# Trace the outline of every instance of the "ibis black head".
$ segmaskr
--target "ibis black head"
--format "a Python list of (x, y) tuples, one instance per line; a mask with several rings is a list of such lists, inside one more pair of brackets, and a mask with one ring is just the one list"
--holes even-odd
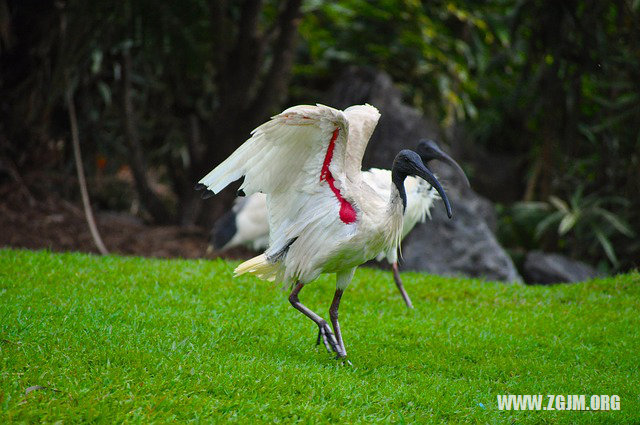
[(394, 160), (392, 171), (392, 180), (399, 192), (404, 205), (406, 206), (406, 193), (404, 187), (404, 181), (407, 176), (416, 176), (425, 180), (438, 191), (445, 205), (448, 217), (451, 218), (452, 216), (451, 206), (445, 191), (433, 173), (427, 167), (423, 162), (420, 156), (416, 152), (406, 149), (404, 149), (397, 154)]
[(466, 175), (458, 163), (441, 149), (436, 142), (430, 139), (421, 139), (416, 150), (425, 164), (432, 160), (439, 160), (448, 164), (454, 168), (464, 181), (469, 188), (471, 186)]

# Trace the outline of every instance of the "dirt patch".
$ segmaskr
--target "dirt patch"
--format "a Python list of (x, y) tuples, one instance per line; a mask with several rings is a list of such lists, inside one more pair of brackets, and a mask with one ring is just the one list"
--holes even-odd
[[(55, 193), (35, 196), (23, 185), (13, 182), (6, 182), (0, 186), (0, 247), (10, 247), (34, 249), (49, 249), (53, 251), (74, 251), (98, 253), (91, 236), (81, 204), (65, 200)], [(130, 214), (119, 212), (95, 211), (97, 224), (105, 245), (110, 252), (116, 254), (166, 258), (214, 258), (219, 256), (234, 259), (247, 258), (254, 254), (248, 250), (236, 249), (221, 253), (207, 253), (209, 229), (198, 227), (164, 226), (155, 226), (146, 224), (140, 219)]]

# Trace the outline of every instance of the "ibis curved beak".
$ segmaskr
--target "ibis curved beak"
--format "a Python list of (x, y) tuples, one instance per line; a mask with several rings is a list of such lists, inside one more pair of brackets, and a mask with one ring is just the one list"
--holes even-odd
[(417, 169), (416, 171), (416, 175), (426, 180), (430, 185), (436, 189), (444, 203), (449, 218), (452, 218), (452, 211), (451, 206), (446, 193), (440, 183), (435, 176), (428, 167), (424, 164), (415, 164)]
[(419, 143), (416, 150), (425, 164), (429, 161), (434, 160), (440, 160), (452, 166), (461, 177), (468, 187), (470, 187), (469, 181), (465, 173), (458, 163), (440, 148), (435, 141), (428, 139), (422, 139)]

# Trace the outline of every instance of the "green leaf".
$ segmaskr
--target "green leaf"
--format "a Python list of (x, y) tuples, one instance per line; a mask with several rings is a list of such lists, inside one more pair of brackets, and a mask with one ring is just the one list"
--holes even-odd
[(98, 89), (103, 100), (106, 105), (110, 105), (111, 103), (111, 90), (109, 86), (105, 83), (103, 81), (99, 81), (97, 85)]
[(569, 208), (567, 203), (559, 198), (555, 196), (550, 196), (549, 201), (551, 204), (559, 210), (565, 212), (565, 213), (569, 213)]
[(604, 120), (599, 124), (592, 126), (590, 129), (592, 132), (597, 133), (615, 126), (632, 117), (637, 114), (639, 108), (636, 106), (612, 116)]
[(597, 141), (597, 139), (595, 135), (586, 125), (582, 124), (578, 124), (578, 129), (582, 135), (586, 137), (589, 141), (595, 144)]
[(570, 201), (571, 205), (571, 208), (575, 211), (580, 209), (581, 204), (585, 203), (581, 202), (583, 198), (583, 194), (584, 186), (579, 186), (576, 191), (575, 191), (571, 197)]
[(557, 211), (548, 216), (537, 224), (535, 232), (535, 238), (538, 239), (541, 237), (552, 224), (558, 221), (563, 217), (563, 212)]
[(630, 225), (614, 214), (602, 208), (597, 208), (593, 209), (614, 227), (618, 231), (626, 236), (631, 237), (635, 235), (634, 231), (631, 229)]
[(103, 53), (102, 51), (98, 49), (94, 49), (91, 54), (91, 73), (96, 74), (101, 70), (103, 61)]
[(595, 231), (595, 235), (603, 249), (605, 253), (613, 265), (617, 267), (618, 263), (617, 257), (616, 257), (614, 249), (610, 241), (606, 236), (600, 229), (596, 228)]
[(579, 214), (575, 213), (570, 213), (572, 214), (565, 215), (560, 222), (558, 229), (559, 236), (560, 235), (564, 235), (573, 228), (576, 223), (578, 219)]

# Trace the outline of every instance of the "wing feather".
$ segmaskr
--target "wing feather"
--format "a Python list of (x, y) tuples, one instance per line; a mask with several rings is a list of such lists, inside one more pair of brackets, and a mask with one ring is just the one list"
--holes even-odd
[[(336, 188), (347, 188), (346, 179), (353, 180), (359, 173), (366, 141), (356, 143), (349, 134), (352, 120), (360, 137), (363, 126), (359, 113), (363, 110), (351, 110), (348, 115), (339, 110), (321, 105), (303, 105), (287, 109), (253, 131), (251, 137), (228, 158), (198, 182), (216, 194), (233, 181), (245, 176), (241, 189), (248, 195), (257, 192), (266, 193), (270, 232), (270, 247), (265, 254), (276, 253), (307, 229), (317, 228), (318, 223), (339, 219), (340, 203), (328, 183), (320, 177), (326, 161)], [(369, 112), (375, 111), (371, 132), (379, 115), (374, 107), (367, 107)], [(333, 143), (331, 155), (328, 155), (329, 145)]]
[(305, 105), (289, 108), (254, 130), (251, 137), (228, 158), (198, 182), (216, 194), (230, 183), (244, 176), (243, 191), (248, 195), (255, 192), (272, 193), (313, 191), (318, 184), (320, 172), (326, 151), (334, 130), (339, 130), (331, 168), (336, 178), (344, 172), (344, 162), (349, 123), (343, 112), (323, 105), (311, 106)]
[(347, 157), (345, 161), (345, 171), (348, 179), (352, 182), (359, 182), (362, 177), (361, 172), (362, 160), (368, 143), (380, 117), (379, 111), (371, 105), (366, 104), (364, 105), (355, 105), (345, 109), (344, 113), (350, 123), (348, 144), (347, 151)]

